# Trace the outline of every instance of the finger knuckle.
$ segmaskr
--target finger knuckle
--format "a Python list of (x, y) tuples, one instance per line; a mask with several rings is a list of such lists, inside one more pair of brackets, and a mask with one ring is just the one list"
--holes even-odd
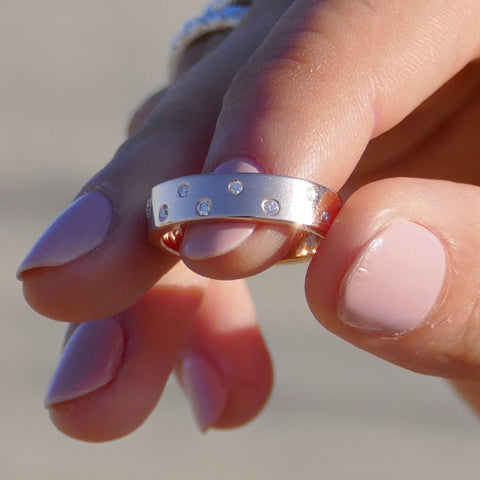
[[(368, 80), (367, 84), (373, 88), (375, 84), (376, 72), (371, 71), (367, 53), (369, 49), (369, 32), (381, 24), (382, 13), (377, 0), (338, 0), (319, 2), (307, 9), (291, 13), (287, 21), (282, 24), (280, 28), (274, 30), (269, 37), (268, 48), (260, 49), (237, 77), (237, 83), (242, 86), (257, 83), (259, 76), (262, 84), (271, 87), (268, 91), (274, 91), (274, 88), (289, 81), (295, 82), (302, 81), (305, 86), (310, 80), (318, 85), (326, 85), (330, 79), (333, 86), (338, 79), (344, 80), (350, 76), (353, 84), (354, 77), (362, 76)], [(362, 64), (362, 69), (352, 68), (353, 62)], [(372, 93), (372, 99), (376, 96)]]

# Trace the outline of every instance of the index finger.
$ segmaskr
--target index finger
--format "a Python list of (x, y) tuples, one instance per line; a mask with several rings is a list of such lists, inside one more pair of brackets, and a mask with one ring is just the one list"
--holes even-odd
[(232, 78), (258, 45), (284, 10), (278, 9), (264, 10), (245, 21), (240, 30), (236, 31), (215, 51), (200, 61), (165, 93), (149, 120), (118, 151), (111, 162), (84, 186), (76, 201), (54, 222), (37, 243), (19, 268), (18, 277), (23, 281), (25, 297), (32, 307), (42, 314), (56, 319), (76, 322), (110, 316), (126, 309), (144, 295), (148, 290), (177, 260), (171, 256), (154, 249), (147, 243), (145, 205), (153, 185), (170, 178), (196, 173), (202, 169), (224, 94)]

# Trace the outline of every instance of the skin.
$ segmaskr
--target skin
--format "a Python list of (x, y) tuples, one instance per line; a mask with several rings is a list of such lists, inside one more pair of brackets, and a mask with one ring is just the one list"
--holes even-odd
[[(341, 191), (346, 203), (312, 261), (306, 278), (306, 295), (314, 315), (326, 328), (362, 349), (410, 370), (448, 378), (479, 414), (480, 309), (476, 308), (480, 286), (480, 191), (480, 135), (480, 65), (479, 2), (474, 0), (461, 2), (361, 0), (266, 0), (254, 3), (245, 22), (208, 56), (205, 42), (194, 45), (181, 67), (182, 73), (168, 89), (152, 97), (133, 117), (128, 139), (112, 160), (81, 191), (99, 189), (115, 204), (117, 221), (108, 238), (97, 251), (63, 266), (29, 270), (22, 275), (26, 300), (40, 313), (59, 320), (80, 322), (117, 314), (131, 342), (129, 351), (114, 380), (88, 395), (50, 407), (52, 420), (66, 435), (91, 441), (105, 441), (130, 433), (144, 421), (156, 403), (180, 354), (192, 350), (210, 359), (227, 386), (230, 400), (213, 427), (231, 428), (249, 421), (261, 410), (269, 395), (273, 377), (270, 358), (256, 321), (253, 305), (242, 280), (224, 283), (199, 277), (169, 257), (149, 247), (142, 233), (145, 192), (164, 179), (212, 170), (225, 160), (239, 155), (254, 159), (266, 172), (303, 177)], [(358, 253), (382, 228), (399, 219), (424, 225), (445, 243), (449, 260), (448, 276), (439, 306), (420, 327), (396, 337), (369, 333), (345, 325), (337, 316), (338, 293), (343, 279)], [(242, 245), (220, 258), (200, 261), (185, 260), (190, 270), (215, 279), (240, 278), (274, 264), (281, 254), (268, 248), (271, 241), (285, 233), (261, 228)], [(177, 302), (184, 309), (180, 321), (161, 307), (167, 302)], [(118, 283), (119, 271), (132, 271), (128, 279)], [(170, 161), (158, 168), (158, 150)], [(124, 392), (141, 391), (130, 403)], [(246, 309), (239, 319), (236, 301)], [(99, 298), (98, 283), (108, 285)], [(122, 255), (128, 243), (134, 254)], [(121, 180), (131, 179), (128, 191)], [(245, 382), (254, 375), (254, 385)], [(118, 201), (127, 194), (129, 202)]]

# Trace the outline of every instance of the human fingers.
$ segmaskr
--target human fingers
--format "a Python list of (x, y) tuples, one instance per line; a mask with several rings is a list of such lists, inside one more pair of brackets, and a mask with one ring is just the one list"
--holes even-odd
[[(229, 35), (229, 31), (224, 30), (217, 32), (213, 32), (203, 35), (195, 41), (191, 43), (181, 56), (177, 67), (173, 73), (174, 81), (177, 80), (190, 69), (194, 65), (208, 54), (217, 48)], [(133, 135), (146, 122), (160, 102), (166, 92), (166, 87), (147, 98), (142, 104), (134, 113), (128, 125), (128, 136)]]
[[(196, 276), (179, 263), (136, 304), (127, 311), (113, 317), (80, 324), (70, 333), (60, 362), (48, 391), (45, 403), (56, 426), (67, 435), (83, 440), (97, 442), (115, 439), (130, 433), (143, 423), (157, 403), (172, 370), (176, 364), (194, 409), (199, 426), (204, 430), (212, 426), (231, 427), (248, 421), (258, 412), (266, 401), (271, 387), (272, 373), (270, 359), (257, 324), (254, 308), (245, 286), (241, 281), (224, 284)], [(235, 309), (229, 309), (222, 300), (226, 294), (231, 300)]]
[(223, 45), (199, 62), (168, 89), (147, 122), (119, 149), (113, 160), (84, 187), (74, 204), (59, 217), (36, 244), (19, 269), (18, 277), (24, 282), (24, 294), (31, 306), (44, 315), (58, 319), (77, 322), (94, 318), (103, 318), (125, 309), (139, 299), (176, 261), (171, 255), (163, 254), (149, 246), (146, 240), (145, 202), (153, 185), (166, 179), (200, 171), (205, 157), (224, 94), (233, 76), (260, 42), (281, 13), (278, 7), (270, 10), (265, 9), (253, 16), (236, 32), (229, 36)]
[[(258, 171), (307, 178), (335, 190), (341, 188), (358, 162), (370, 139), (392, 128), (479, 53), (480, 35), (477, 26), (480, 15), (479, 2), (393, 1), (297, 0), (281, 18), (262, 45), (234, 79), (225, 98), (204, 169), (212, 171), (224, 162), (232, 162), (235, 158), (255, 164)], [(249, 232), (241, 231), (236, 238), (229, 224), (193, 226), (187, 233), (182, 246), (182, 257), (189, 267), (213, 278), (229, 278), (243, 276), (267, 267), (281, 258), (285, 250), (271, 248), (256, 234), (259, 227), (251, 224)], [(267, 240), (274, 246), (279, 234), (272, 234)], [(260, 251), (263, 257), (251, 254)]]
[(471, 407), (476, 413), (476, 414), (480, 416), (480, 382), (476, 381), (457, 381), (452, 382), (453, 386), (460, 395)]
[(480, 187), (437, 180), (396, 178), (376, 182), (361, 188), (348, 200), (311, 263), (306, 280), (306, 294), (311, 309), (317, 319), (331, 331), (357, 346), (391, 362), (418, 372), (463, 381), (480, 382), (478, 363), (479, 354), (480, 314), (478, 309), (480, 280), (479, 270), (480, 224), (476, 220), (480, 204)]
[(179, 353), (194, 322), (195, 315), (203, 299), (208, 281), (183, 274), (177, 265), (136, 304), (123, 313), (100, 320), (96, 320), (76, 325), (75, 331), (70, 330), (60, 362), (53, 377), (45, 402), (53, 422), (63, 432), (75, 438), (88, 441), (106, 441), (126, 435), (142, 424), (157, 403)]
[[(273, 382), (273, 370), (269, 354), (258, 326), (254, 307), (246, 283), (241, 280), (233, 282), (225, 282), (213, 281), (197, 314), (193, 328), (190, 332), (176, 368), (177, 377), (190, 400), (199, 428), (204, 431), (212, 425), (216, 428), (230, 428), (239, 426), (251, 420), (262, 409), (269, 397)], [(220, 380), (223, 394), (221, 403), (215, 396), (215, 391), (218, 383), (209, 381), (212, 375)]]
[(168, 89), (164, 88), (147, 98), (141, 105), (133, 114), (128, 124), (127, 131), (128, 138), (135, 133), (141, 128), (152, 114), (155, 109), (158, 105)]

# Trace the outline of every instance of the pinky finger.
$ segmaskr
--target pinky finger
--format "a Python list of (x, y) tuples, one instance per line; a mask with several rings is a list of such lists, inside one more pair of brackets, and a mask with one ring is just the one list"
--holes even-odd
[(270, 356), (257, 322), (254, 306), (245, 281), (241, 280), (233, 282), (212, 281), (206, 296), (197, 314), (194, 325), (188, 337), (186, 346), (180, 357), (176, 370), (177, 376), (191, 403), (199, 428), (204, 431), (211, 427), (220, 428), (233, 428), (246, 423), (258, 414), (268, 400), (273, 382), (273, 372)]

